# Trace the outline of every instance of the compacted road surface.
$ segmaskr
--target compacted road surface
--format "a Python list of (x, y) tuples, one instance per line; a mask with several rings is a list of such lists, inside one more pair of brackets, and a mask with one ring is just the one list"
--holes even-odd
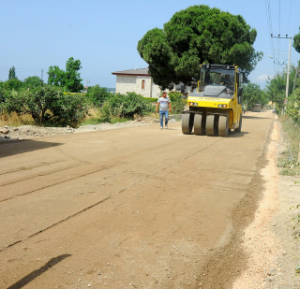
[(234, 280), (247, 266), (247, 256), (240, 247), (243, 229), (251, 222), (263, 185), (258, 171), (263, 165), (263, 152), (273, 120), (272, 112), (244, 114), (242, 133), (230, 133), (228, 138), (187, 135), (182, 135), (180, 122), (170, 123), (168, 130), (159, 130), (159, 124), (108, 131), (68, 135), (0, 144), (0, 287), (13, 289), (26, 288), (164, 288), (229, 288)]

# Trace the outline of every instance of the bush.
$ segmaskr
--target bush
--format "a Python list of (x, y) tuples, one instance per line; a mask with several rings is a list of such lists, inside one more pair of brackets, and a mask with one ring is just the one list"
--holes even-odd
[(25, 88), (25, 86), (24, 82), (23, 82), (17, 78), (12, 78), (12, 79), (5, 81), (3, 85), (6, 90), (13, 90), (13, 89), (17, 91), (18, 91)]
[(184, 106), (186, 101), (183, 99), (182, 98), (182, 94), (179, 92), (169, 92), (168, 94), (171, 101), (172, 108), (172, 112), (175, 114), (181, 114), (184, 109)]
[(131, 92), (124, 95), (119, 93), (115, 95), (111, 94), (106, 100), (103, 105), (100, 109), (100, 112), (104, 118), (108, 120), (108, 114), (114, 117), (122, 117), (134, 119), (134, 115), (147, 115), (154, 111), (154, 108), (151, 103), (142, 96), (135, 93)]
[(287, 107), (287, 115), (293, 119), (293, 121), (299, 125), (300, 125), (300, 88), (299, 88), (293, 92), (292, 96), (289, 97), (289, 99)]
[(98, 85), (94, 85), (96, 86), (90, 87), (88, 88), (87, 95), (93, 104), (97, 106), (101, 106), (107, 99), (115, 95), (107, 91), (107, 89)]
[(35, 122), (40, 125), (49, 124), (63, 125), (68, 124), (75, 126), (81, 121), (88, 112), (88, 102), (87, 97), (83, 94), (70, 95), (70, 94), (65, 95), (61, 89), (50, 85), (44, 85), (46, 86), (37, 87), (31, 90), (18, 92), (14, 90), (6, 96), (5, 101), (2, 106), (8, 113), (15, 112), (20, 115), (25, 114), (31, 115)]
[(146, 101), (151, 103), (159, 101), (158, 100), (158, 98), (156, 98), (144, 97), (144, 98)]

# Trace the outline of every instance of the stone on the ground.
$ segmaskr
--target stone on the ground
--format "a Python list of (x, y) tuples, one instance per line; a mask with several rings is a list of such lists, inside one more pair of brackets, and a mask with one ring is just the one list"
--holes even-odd
[(8, 134), (9, 133), (9, 129), (8, 129), (4, 127), (2, 128), (0, 128), (0, 133), (3, 134)]

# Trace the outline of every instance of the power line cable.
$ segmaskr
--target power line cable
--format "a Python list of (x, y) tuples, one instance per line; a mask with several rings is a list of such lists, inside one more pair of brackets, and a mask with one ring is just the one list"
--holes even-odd
[(289, 13), (288, 21), (287, 34), (289, 34), (289, 28), (291, 15), (292, 1), (293, 0), (290, 0), (290, 4)]

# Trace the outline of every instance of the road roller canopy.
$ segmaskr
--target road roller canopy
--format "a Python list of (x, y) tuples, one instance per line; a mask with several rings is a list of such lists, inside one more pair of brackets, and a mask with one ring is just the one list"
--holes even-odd
[(206, 86), (223, 87), (225, 86), (228, 90), (229, 93), (234, 93), (235, 87), (236, 87), (235, 83), (236, 79), (235, 74), (236, 76), (237, 68), (234, 66), (229, 65), (211, 64), (205, 64), (201, 66), (201, 68), (199, 86), (199, 92), (204, 91), (204, 90)]

